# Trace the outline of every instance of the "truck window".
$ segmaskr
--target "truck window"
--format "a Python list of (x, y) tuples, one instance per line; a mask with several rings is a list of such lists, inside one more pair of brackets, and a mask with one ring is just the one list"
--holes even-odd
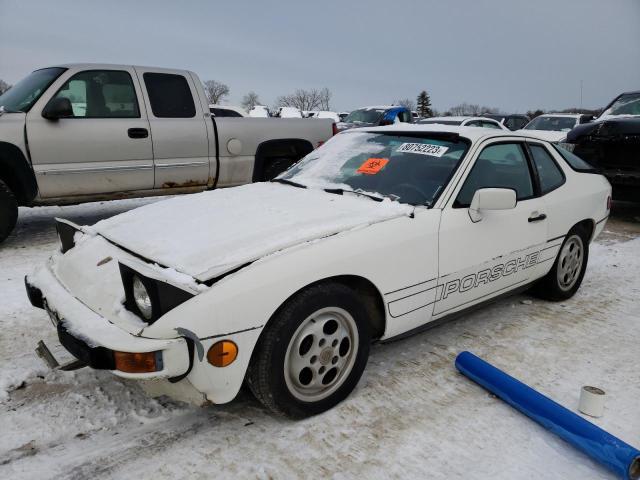
[(175, 74), (153, 73), (146, 72), (143, 76), (149, 99), (154, 116), (158, 118), (191, 118), (195, 116), (195, 106), (191, 92), (187, 81), (184, 76)]
[(53, 98), (66, 97), (71, 102), (74, 118), (139, 118), (140, 114), (134, 86), (131, 77), (127, 71), (90, 70), (78, 73), (70, 78), (60, 89)]

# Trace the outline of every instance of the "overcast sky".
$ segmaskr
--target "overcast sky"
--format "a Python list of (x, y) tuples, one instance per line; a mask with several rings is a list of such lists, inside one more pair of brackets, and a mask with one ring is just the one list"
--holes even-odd
[(374, 0), (246, 2), (239, 0), (215, 1), (60, 1), (0, 0), (0, 77), (12, 84), (34, 69), (58, 63), (79, 62), (107, 62), (183, 68), (195, 71), (203, 80), (216, 79), (229, 85), (232, 93), (227, 103), (238, 104), (246, 91), (255, 90), (264, 104), (273, 105), (277, 97), (298, 88), (327, 87), (333, 92), (332, 107), (336, 110), (347, 110), (366, 105), (388, 103), (407, 97), (414, 99), (423, 88), (430, 93), (433, 105), (440, 111), (463, 101), (498, 107), (505, 111), (522, 112), (532, 108), (557, 109), (580, 105), (580, 80), (584, 80), (583, 107), (601, 107), (622, 90), (640, 90), (640, 0)]

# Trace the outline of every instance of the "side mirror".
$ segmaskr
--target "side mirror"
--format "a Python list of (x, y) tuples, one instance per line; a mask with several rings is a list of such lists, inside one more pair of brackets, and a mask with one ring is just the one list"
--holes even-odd
[(57, 120), (61, 118), (69, 117), (73, 117), (74, 115), (71, 103), (69, 99), (65, 97), (57, 97), (50, 101), (45, 107), (42, 112), (43, 117), (49, 120)]
[(476, 191), (474, 195), (468, 211), (471, 219), (474, 223), (478, 222), (483, 219), (482, 210), (506, 210), (516, 208), (517, 199), (515, 190), (503, 188), (484, 188)]

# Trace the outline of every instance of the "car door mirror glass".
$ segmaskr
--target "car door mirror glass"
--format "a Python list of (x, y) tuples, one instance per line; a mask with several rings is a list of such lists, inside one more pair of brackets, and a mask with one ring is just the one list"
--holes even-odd
[(58, 120), (59, 118), (72, 117), (74, 116), (72, 105), (69, 99), (65, 97), (56, 97), (47, 104), (43, 110), (42, 115), (45, 118), (51, 120)]
[(503, 188), (484, 188), (476, 190), (469, 208), (469, 216), (474, 223), (479, 221), (483, 218), (482, 211), (495, 210), (506, 210), (515, 208), (517, 202), (515, 190)]

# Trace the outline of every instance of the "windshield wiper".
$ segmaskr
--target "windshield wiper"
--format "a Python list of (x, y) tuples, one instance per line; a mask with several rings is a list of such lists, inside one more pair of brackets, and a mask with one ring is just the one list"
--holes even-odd
[(352, 193), (357, 195), (364, 196), (378, 202), (382, 202), (384, 199), (381, 197), (365, 193), (360, 191), (354, 190), (348, 190), (340, 188), (325, 188), (324, 191), (331, 194), (335, 194), (342, 195), (345, 193)]
[(285, 179), (277, 178), (271, 180), (271, 182), (276, 183), (280, 183), (292, 186), (299, 188), (308, 188), (304, 185), (290, 180)]

